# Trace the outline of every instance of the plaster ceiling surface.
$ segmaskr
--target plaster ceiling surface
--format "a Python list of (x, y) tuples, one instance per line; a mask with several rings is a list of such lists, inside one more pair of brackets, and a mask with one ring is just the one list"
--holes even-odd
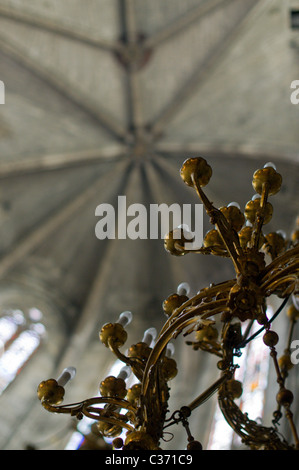
[[(182, 281), (188, 281), (196, 291), (212, 282), (219, 282), (234, 274), (227, 260), (193, 256), (175, 258), (164, 251), (163, 240), (98, 240), (95, 235), (96, 207), (103, 202), (117, 206), (118, 195), (126, 195), (128, 204), (197, 204), (195, 193), (181, 181), (179, 171), (183, 161), (189, 156), (200, 155), (207, 159), (214, 171), (206, 192), (217, 207), (236, 200), (242, 207), (254, 195), (251, 183), (253, 172), (269, 161), (274, 162), (283, 177), (283, 188), (273, 201), (274, 215), (268, 230), (280, 228), (289, 232), (299, 210), (298, 171), (299, 107), (290, 102), (290, 83), (299, 77), (297, 38), (298, 32), (289, 26), (290, 3), (278, 0), (88, 0), (83, 2), (78, 0), (0, 0), (0, 79), (5, 83), (5, 104), (0, 106), (0, 273), (2, 280), (25, 284), (34, 289), (42, 289), (63, 309), (66, 328), (70, 332), (69, 347), (60, 362), (79, 361), (82, 352), (104, 322), (116, 318), (122, 310), (133, 310), (136, 335), (153, 324), (159, 326), (163, 320), (161, 302)], [(204, 232), (210, 228), (208, 217), (204, 219)]]

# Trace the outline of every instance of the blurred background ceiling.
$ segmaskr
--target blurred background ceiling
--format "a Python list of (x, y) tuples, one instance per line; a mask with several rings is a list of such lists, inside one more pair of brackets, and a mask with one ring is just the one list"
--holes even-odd
[[(95, 393), (99, 381), (105, 377), (114, 360), (98, 339), (98, 331), (104, 322), (116, 320), (122, 310), (131, 310), (135, 318), (129, 328), (129, 341), (138, 341), (147, 327), (161, 328), (164, 319), (161, 303), (183, 281), (189, 282), (194, 292), (211, 283), (226, 280), (234, 274), (228, 260), (194, 256), (173, 259), (164, 249), (162, 240), (98, 240), (95, 235), (96, 207), (103, 202), (116, 205), (119, 194), (127, 196), (127, 203), (196, 203), (195, 194), (179, 178), (181, 163), (189, 156), (203, 155), (214, 169), (207, 193), (217, 207), (236, 200), (242, 207), (253, 196), (252, 173), (269, 161), (274, 162), (283, 177), (283, 190), (273, 199), (274, 216), (267, 230), (282, 229), (289, 232), (299, 211), (298, 169), (299, 165), (299, 107), (290, 102), (290, 83), (299, 77), (299, 32), (290, 19), (299, 6), (296, 1), (266, 0), (44, 0), (0, 0), (0, 79), (5, 83), (5, 105), (0, 106), (0, 265), (2, 308), (39, 309), (43, 314), (46, 338), (40, 349), (0, 398), (0, 448), (21, 449), (29, 442), (37, 446), (49, 436), (59, 436), (69, 418), (48, 415), (37, 402), (35, 390), (40, 381), (58, 373), (63, 366), (74, 365), (78, 372), (66, 399), (77, 401)], [(176, 350), (183, 368), (183, 376), (174, 390), (175, 401), (188, 392), (193, 398), (197, 385), (210, 382), (206, 359), (178, 345)], [(195, 364), (204, 378), (191, 381), (188, 372)], [(48, 448), (64, 448), (66, 440), (49, 440)], [(201, 440), (207, 431), (198, 424)], [(204, 218), (204, 232), (210, 228), (209, 220)], [(208, 410), (202, 419), (208, 420), (212, 411)]]

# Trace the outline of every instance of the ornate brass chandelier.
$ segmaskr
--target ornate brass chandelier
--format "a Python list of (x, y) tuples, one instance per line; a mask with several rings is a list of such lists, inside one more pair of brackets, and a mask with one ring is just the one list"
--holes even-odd
[[(66, 369), (58, 380), (51, 379), (41, 382), (38, 388), (38, 396), (44, 408), (51, 412), (69, 414), (80, 419), (84, 416), (96, 421), (98, 430), (104, 436), (112, 438), (114, 448), (126, 450), (159, 450), (166, 428), (174, 424), (182, 423), (187, 433), (187, 450), (203, 449), (201, 445), (192, 435), (188, 420), (192, 412), (201, 405), (217, 391), (221, 411), (228, 423), (241, 438), (243, 443), (252, 449), (279, 450), (299, 449), (299, 440), (291, 408), (294, 397), (292, 392), (286, 387), (286, 380), (293, 365), (291, 359), (291, 342), (295, 324), (299, 317), (299, 307), (297, 297), (299, 290), (299, 221), (288, 242), (279, 232), (263, 233), (263, 227), (271, 220), (273, 208), (268, 198), (280, 190), (282, 178), (271, 163), (253, 174), (253, 185), (256, 195), (246, 204), (244, 213), (234, 204), (217, 209), (201, 189), (208, 184), (213, 171), (204, 158), (188, 158), (182, 165), (181, 176), (186, 184), (195, 189), (204, 206), (214, 228), (205, 235), (203, 246), (191, 252), (231, 258), (235, 271), (235, 278), (203, 289), (190, 299), (184, 292), (171, 294), (163, 303), (163, 309), (167, 319), (152, 348), (146, 340), (132, 345), (124, 355), (120, 350), (127, 341), (126, 325), (131, 317), (125, 311), (116, 323), (105, 324), (100, 333), (101, 342), (126, 366), (118, 377), (110, 376), (100, 383), (100, 395), (75, 404), (61, 405), (65, 391), (64, 386), (73, 373), (71, 369)], [(273, 413), (272, 426), (266, 427), (250, 419), (239, 407), (235, 401), (242, 395), (242, 384), (234, 378), (237, 367), (235, 362), (249, 342), (253, 340), (259, 333), (263, 333), (263, 341), (272, 359), (277, 378), (276, 402), (277, 406)], [(193, 335), (193, 340), (186, 343), (194, 349), (205, 351), (218, 357), (219, 379), (190, 403), (170, 414), (168, 402), (170, 395), (169, 381), (177, 375), (176, 361), (169, 354), (168, 344), (180, 334), (184, 336)], [(290, 322), (290, 331), (282, 357), (278, 358), (276, 346), (280, 338), (272, 328), (272, 323), (290, 299), (286, 312)], [(183, 227), (172, 230), (165, 238), (165, 249), (173, 255), (182, 256), (190, 252), (185, 249), (186, 241), (191, 242)], [(272, 294), (282, 299), (282, 305), (270, 319), (267, 315), (267, 300)], [(292, 442), (288, 442), (278, 431), (278, 425), (284, 413), (291, 430)], [(128, 367), (139, 381), (127, 390), (125, 381)], [(257, 324), (260, 329), (252, 335), (252, 327)], [(215, 318), (220, 320), (221, 328), (217, 329)]]

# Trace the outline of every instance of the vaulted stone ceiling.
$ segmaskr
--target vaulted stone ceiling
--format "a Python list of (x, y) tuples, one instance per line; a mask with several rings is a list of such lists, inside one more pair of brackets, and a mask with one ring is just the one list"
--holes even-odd
[[(95, 235), (95, 209), (101, 202), (116, 205), (118, 195), (127, 195), (127, 203), (196, 203), (195, 194), (180, 181), (179, 170), (184, 159), (191, 155), (203, 155), (213, 167), (213, 176), (206, 193), (219, 207), (237, 199), (242, 208), (252, 195), (251, 179), (254, 171), (269, 161), (274, 161), (284, 181), (281, 193), (275, 197), (273, 222), (267, 227), (289, 231), (299, 210), (298, 173), (298, 107), (290, 102), (290, 83), (299, 78), (298, 61), (298, 31), (291, 29), (289, 18), (291, 3), (274, 0), (222, 0), (53, 0), (0, 0), (0, 79), (5, 83), (6, 101), (0, 108), (0, 273), (3, 286), (12, 285), (31, 293), (37, 302), (44, 298), (61, 313), (61, 328), (66, 332), (67, 344), (48, 367), (49, 373), (71, 361), (78, 367), (79, 384), (74, 393), (86, 395), (84, 380), (94, 386), (93, 380), (108, 357), (104, 353), (94, 361), (96, 371), (86, 372), (86, 364), (94, 352), (80, 365), (81, 356), (106, 320), (117, 318), (119, 311), (131, 309), (135, 315), (131, 334), (138, 339), (143, 330), (153, 324), (159, 328), (164, 318), (161, 312), (161, 302), (182, 281), (189, 281), (194, 291), (212, 282), (218, 282), (232, 275), (230, 264), (223, 260), (193, 257), (175, 258), (166, 253), (161, 240), (98, 240)], [(14, 441), (7, 432), (2, 441), (8, 446), (20, 446), (21, 436)], [(204, 232), (209, 228), (209, 220), (205, 219)]]

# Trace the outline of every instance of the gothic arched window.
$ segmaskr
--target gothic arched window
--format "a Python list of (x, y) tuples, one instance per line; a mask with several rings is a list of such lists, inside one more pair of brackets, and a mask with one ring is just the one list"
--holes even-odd
[(31, 308), (24, 312), (19, 309), (12, 309), (3, 311), (0, 320), (0, 396), (12, 381), (13, 382), (18, 375), (38, 349), (45, 334), (45, 327), (42, 322), (42, 312), (36, 308)]

